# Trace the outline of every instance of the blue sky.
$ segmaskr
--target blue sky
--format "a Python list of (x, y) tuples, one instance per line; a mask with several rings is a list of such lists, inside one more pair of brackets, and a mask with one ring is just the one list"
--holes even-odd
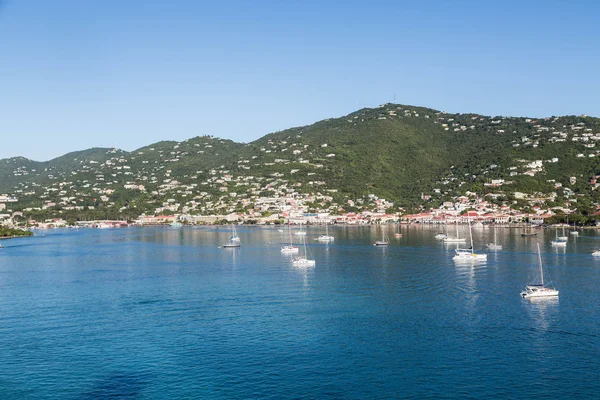
[(487, 115), (542, 116), (573, 114), (600, 116), (600, 34), (597, 29), (600, 1), (426, 1), (231, 1), (0, 0), (0, 158), (18, 156), (45, 161), (71, 151), (97, 146), (133, 149), (161, 140), (182, 140), (205, 133), (246, 143), (271, 132), (346, 114), (363, 107), (373, 107), (396, 99), (397, 103), (425, 106), (451, 112), (474, 112)]

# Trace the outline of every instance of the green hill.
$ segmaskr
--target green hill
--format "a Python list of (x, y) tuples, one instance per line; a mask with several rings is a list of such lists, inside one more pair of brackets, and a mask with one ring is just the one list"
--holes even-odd
[(13, 209), (45, 208), (44, 214), (76, 210), (115, 215), (120, 213), (151, 212), (164, 207), (167, 200), (180, 206), (178, 212), (190, 207), (205, 211), (214, 210), (248, 209), (258, 195), (280, 195), (294, 193), (320, 196), (337, 207), (347, 208), (348, 200), (358, 200), (374, 195), (392, 202), (397, 206), (437, 205), (467, 192), (490, 193), (505, 200), (511, 199), (517, 191), (558, 204), (574, 200), (591, 204), (598, 198), (595, 184), (589, 183), (600, 171), (600, 155), (596, 143), (600, 138), (600, 119), (584, 116), (572, 116), (541, 118), (490, 117), (473, 114), (448, 114), (428, 108), (391, 104), (374, 108), (361, 109), (346, 116), (269, 134), (248, 144), (207, 136), (197, 137), (181, 142), (163, 141), (129, 152), (116, 149), (95, 148), (71, 153), (47, 162), (35, 162), (22, 158), (0, 159), (0, 192), (14, 195), (20, 199)]

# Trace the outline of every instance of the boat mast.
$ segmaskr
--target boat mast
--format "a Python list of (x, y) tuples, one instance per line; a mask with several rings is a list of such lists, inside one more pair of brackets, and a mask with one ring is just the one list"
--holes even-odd
[(471, 254), (474, 254), (473, 243), (472, 232), (471, 227), (470, 220), (468, 217), (469, 233), (471, 245)]
[(541, 253), (539, 243), (537, 243), (538, 253), (538, 259), (540, 270), (541, 280), (541, 284), (543, 288), (544, 285), (544, 279), (542, 265)]

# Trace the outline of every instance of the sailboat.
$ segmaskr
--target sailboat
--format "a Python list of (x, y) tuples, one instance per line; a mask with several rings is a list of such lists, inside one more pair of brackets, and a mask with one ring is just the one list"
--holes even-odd
[(455, 237), (449, 236), (447, 235), (443, 240), (444, 243), (461, 243), (466, 242), (466, 237), (461, 238), (459, 235), (458, 227), (458, 223), (456, 223), (456, 235)]
[(538, 242), (537, 246), (538, 250), (538, 258), (540, 277), (541, 282), (538, 284), (528, 284), (525, 289), (525, 290), (521, 292), (521, 296), (524, 298), (553, 297), (558, 296), (560, 292), (554, 288), (548, 288), (544, 286), (544, 277), (542, 263), (540, 247)]
[(321, 235), (314, 240), (316, 240), (324, 242), (334, 241), (335, 239), (333, 236), (329, 235), (328, 230), (328, 223), (326, 223), (326, 233), (325, 235)]
[(240, 240), (238, 236), (237, 235), (236, 228), (234, 224), (233, 227), (233, 233), (230, 237), (230, 241), (235, 242), (240, 242)]
[(521, 236), (524, 237), (537, 236), (538, 233), (531, 230), (532, 225), (527, 225), (531, 228), (530, 229), (525, 231), (521, 233)]
[(565, 229), (563, 224), (562, 231), (562, 235), (557, 237), (558, 240), (565, 241), (565, 242), (568, 241), (568, 236), (565, 235)]
[(591, 255), (595, 257), (599, 257), (600, 255), (600, 249), (598, 250), (597, 250), (591, 253)]
[(233, 225), (233, 235), (230, 236), (228, 242), (222, 245), (223, 248), (234, 248), (241, 247), (241, 245), (240, 241), (235, 232), (235, 225)]
[(300, 251), (298, 247), (293, 245), (292, 235), (291, 232), (291, 227), (288, 222), (289, 240), (289, 244), (281, 247), (281, 253), (286, 254), (296, 254)]
[(374, 243), (374, 246), (388, 246), (389, 244), (389, 240), (385, 232), (385, 228), (382, 233), (382, 240), (379, 240)]
[(489, 243), (487, 244), (487, 248), (491, 250), (502, 250), (502, 245), (498, 245), (497, 242), (497, 236), (496, 227), (494, 227), (494, 241), (493, 243)]
[(452, 260), (459, 261), (480, 261), (487, 260), (487, 254), (480, 254), (474, 253), (473, 246), (473, 242), (472, 231), (471, 227), (470, 220), (468, 220), (469, 228), (469, 233), (471, 246), (467, 249), (455, 249), (455, 255)]
[(551, 241), (552, 246), (559, 247), (566, 247), (567, 243), (567, 240), (561, 240), (558, 236), (558, 230), (556, 230), (556, 240)]
[(295, 266), (307, 267), (316, 265), (316, 261), (313, 259), (307, 259), (306, 240), (304, 236), (303, 238), (304, 254), (295, 258), (292, 262), (292, 265)]

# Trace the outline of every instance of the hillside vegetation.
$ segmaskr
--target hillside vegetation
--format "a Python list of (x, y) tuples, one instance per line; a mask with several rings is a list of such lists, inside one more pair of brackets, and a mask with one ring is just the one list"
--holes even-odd
[(167, 201), (181, 206), (169, 208), (179, 212), (193, 209), (204, 212), (248, 209), (255, 196), (277, 194), (320, 195), (322, 203), (334, 209), (353, 209), (349, 204), (372, 195), (391, 201), (397, 207), (435, 206), (470, 191), (510, 200), (520, 192), (558, 206), (573, 199), (591, 206), (599, 198), (594, 179), (600, 172), (600, 149), (595, 145), (600, 138), (600, 119), (586, 116), (572, 116), (541, 118), (491, 117), (472, 114), (450, 114), (426, 108), (393, 104), (387, 104), (376, 108), (359, 110), (346, 116), (269, 134), (248, 144), (206, 136), (197, 137), (181, 142), (165, 141), (149, 145), (132, 152), (115, 149), (95, 148), (68, 154), (46, 162), (36, 162), (20, 157), (0, 160), (0, 192), (17, 197), (19, 202), (10, 206), (13, 211), (24, 210), (32, 215), (51, 214), (53, 210), (82, 217), (119, 216), (130, 217), (137, 213), (153, 212)]

